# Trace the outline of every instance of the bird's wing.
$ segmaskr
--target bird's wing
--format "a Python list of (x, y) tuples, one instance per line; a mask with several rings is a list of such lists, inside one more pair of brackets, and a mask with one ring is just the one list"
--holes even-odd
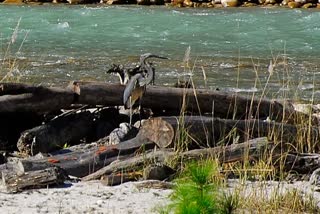
[(130, 108), (133, 105), (132, 103), (130, 107), (130, 105), (129, 101), (131, 100), (129, 99), (132, 93), (136, 87), (139, 82), (142, 81), (143, 77), (144, 76), (140, 73), (136, 74), (130, 78), (129, 82), (128, 82), (124, 91), (123, 98), (123, 102), (126, 108)]

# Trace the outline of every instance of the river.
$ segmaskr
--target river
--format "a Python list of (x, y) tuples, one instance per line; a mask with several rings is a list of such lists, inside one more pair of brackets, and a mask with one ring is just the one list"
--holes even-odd
[[(245, 93), (257, 92), (271, 98), (286, 98), (304, 100), (320, 100), (319, 80), (320, 34), (320, 13), (315, 10), (276, 8), (252, 8), (202, 9), (172, 8), (160, 6), (115, 6), (83, 5), (79, 6), (63, 5), (18, 6), (0, 5), (0, 38), (2, 49), (0, 58), (14, 67), (14, 75), (18, 75), (21, 81), (47, 85), (63, 85), (72, 80), (86, 80), (116, 82), (116, 78), (105, 73), (112, 63), (119, 63), (129, 66), (138, 61), (140, 54), (149, 52), (171, 58), (167, 60), (153, 59), (156, 70), (156, 85), (171, 85), (178, 81), (192, 77), (197, 88), (206, 88)], [(1, 66), (2, 77), (7, 70), (8, 64), (6, 63)], [(271, 59), (274, 66), (272, 74), (268, 68)], [(190, 54), (185, 54), (190, 49)]]

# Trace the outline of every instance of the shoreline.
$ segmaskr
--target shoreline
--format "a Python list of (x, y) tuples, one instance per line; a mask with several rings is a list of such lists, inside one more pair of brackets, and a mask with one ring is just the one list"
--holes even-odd
[(0, 4), (5, 5), (31, 5), (29, 6), (38, 5), (87, 5), (108, 6), (112, 5), (125, 6), (131, 5), (146, 6), (164, 6), (170, 8), (212, 8), (216, 9), (223, 8), (283, 8), (294, 9), (298, 8), (307, 9), (320, 9), (320, 1), (310, 0), (253, 0), (255, 1), (247, 0), (243, 1), (239, 0), (206, 0), (202, 1), (194, 0), (195, 1), (189, 0), (48, 0), (1, 0)]

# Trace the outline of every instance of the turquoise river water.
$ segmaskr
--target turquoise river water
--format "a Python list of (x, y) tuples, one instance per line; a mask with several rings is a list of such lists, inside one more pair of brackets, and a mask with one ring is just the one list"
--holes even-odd
[[(173, 84), (179, 79), (185, 79), (191, 76), (198, 87), (218, 88), (227, 91), (251, 92), (264, 93), (273, 98), (296, 97), (307, 100), (313, 98), (320, 101), (320, 72), (319, 68), (320, 48), (320, 13), (316, 10), (298, 10), (278, 8), (193, 9), (160, 7), (116, 6), (72, 6), (66, 5), (18, 6), (0, 5), (0, 37), (2, 49), (0, 57), (15, 67), (14, 71), (26, 81), (52, 85), (66, 84), (69, 80), (92, 80), (116, 82), (116, 77), (104, 74), (112, 63), (121, 63), (128, 66), (132, 63), (136, 63), (140, 54), (149, 52), (171, 58), (167, 60), (153, 60), (157, 70), (156, 84), (163, 85)], [(271, 59), (274, 64), (274, 70), (271, 76), (267, 70)], [(190, 46), (189, 62), (186, 63), (186, 51)], [(1, 70), (8, 64), (4, 63)]]

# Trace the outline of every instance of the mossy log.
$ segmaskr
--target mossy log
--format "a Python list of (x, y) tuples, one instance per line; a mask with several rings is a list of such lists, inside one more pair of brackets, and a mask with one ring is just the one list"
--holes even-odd
[[(296, 112), (291, 105), (287, 103), (283, 104), (272, 100), (257, 97), (253, 94), (250, 96), (245, 96), (234, 93), (200, 89), (190, 89), (174, 88), (155, 86), (148, 86), (142, 100), (142, 107), (150, 108), (155, 112), (162, 112), (162, 111), (179, 113), (182, 108), (194, 114), (203, 114), (208, 113), (216, 117), (225, 118), (243, 119), (254, 118), (269, 118), (272, 120), (291, 123), (296, 123), (308, 119), (308, 115)], [(124, 105), (122, 99), (125, 86), (117, 84), (97, 83), (76, 83), (81, 88), (73, 91), (70, 87), (63, 89), (64, 88), (45, 87), (41, 86), (37, 87), (31, 85), (7, 83), (1, 83), (0, 88), (2, 88), (0, 99), (0, 112), (32, 112), (43, 113), (70, 107), (72, 103), (91, 105), (116, 106)], [(313, 123), (319, 123), (316, 119), (312, 118)], [(76, 97), (74, 96), (79, 93)]]

